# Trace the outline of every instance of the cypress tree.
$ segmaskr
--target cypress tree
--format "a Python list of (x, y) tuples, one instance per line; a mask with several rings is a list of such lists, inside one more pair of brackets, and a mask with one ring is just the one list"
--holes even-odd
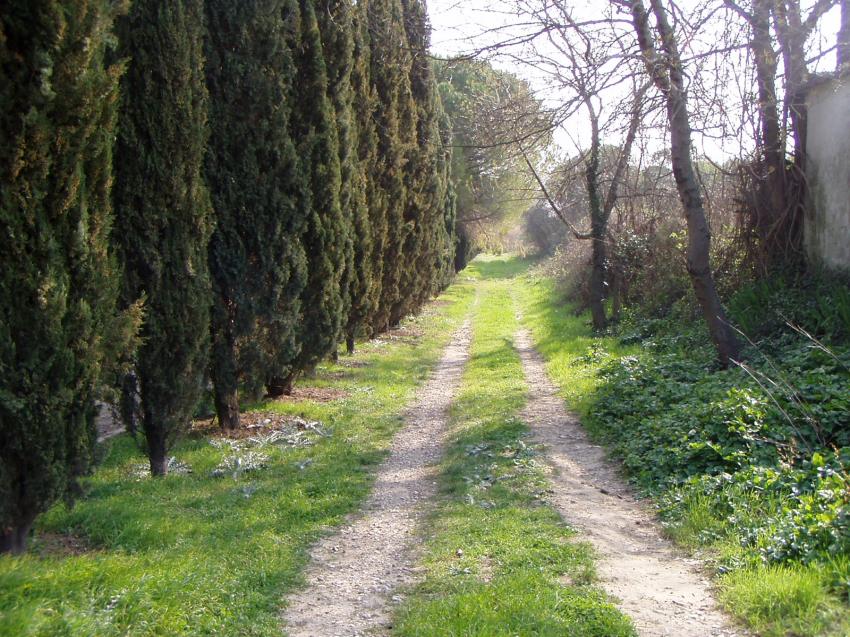
[(370, 212), (380, 210), (380, 206), (370, 206), (370, 202), (374, 203), (377, 192), (370, 177), (376, 163), (377, 135), (373, 118), (375, 105), (374, 93), (370, 81), (370, 39), (368, 29), (368, 0), (360, 0), (353, 11), (353, 37), (354, 43), (351, 79), (352, 94), (357, 97), (353, 102), (353, 130), (356, 158), (353, 191), (351, 203), (354, 246), (353, 268), (349, 291), (350, 303), (345, 335), (348, 354), (354, 352), (356, 338), (368, 329), (369, 321), (377, 304), (376, 295), (381, 272), (375, 272), (375, 251), (373, 223)]
[(252, 394), (261, 389), (274, 364), (287, 366), (299, 353), (296, 327), (306, 272), (305, 256), (299, 239), (305, 224), (303, 202), (298, 199), (301, 182), (296, 146), (290, 136), (295, 70), (292, 47), (295, 43), (299, 12), (296, 0), (207, 0), (207, 83), (210, 94), (211, 139), (206, 162), (206, 176), (210, 187), (217, 225), (208, 248), (213, 287), (211, 374), (214, 384), (216, 410), (222, 427), (232, 429), (239, 426), (238, 389), (241, 383)]
[(438, 284), (437, 289), (441, 290), (446, 288), (454, 278), (455, 273), (456, 247), (459, 239), (457, 229), (457, 196), (452, 173), (453, 159), (453, 132), (451, 120), (442, 103), (443, 99), (439, 98), (439, 116), (442, 151), (439, 167), (439, 172), (443, 189), (443, 231), (440, 239), (445, 243), (439, 248), (440, 260)]
[(351, 0), (316, 0), (316, 12), (319, 26), (328, 85), (328, 97), (335, 116), (340, 173), (339, 205), (342, 217), (343, 228), (342, 255), (343, 269), (340, 281), (340, 290), (342, 298), (340, 332), (337, 342), (345, 336), (352, 306), (352, 295), (360, 285), (361, 272), (356, 268), (354, 260), (354, 224), (362, 221), (358, 216), (362, 214), (358, 207), (364, 204), (358, 157), (357, 137), (354, 118), (354, 96), (352, 82), (355, 46), (353, 16), (354, 7)]
[(146, 312), (136, 370), (140, 385), (141, 409), (140, 418), (153, 475), (164, 475), (167, 470), (167, 454), (176, 437), (188, 426), (202, 388), (208, 355), (210, 290), (207, 263), (207, 247), (212, 223), (209, 196), (201, 174), (207, 136), (207, 100), (203, 64), (203, 0), (136, 0), (129, 16), (121, 21), (122, 51), (130, 61), (123, 83), (115, 169), (116, 239), (124, 268), (124, 293), (127, 300), (145, 297)]
[(405, 31), (411, 54), (410, 79), (411, 94), (415, 108), (415, 136), (405, 168), (405, 180), (408, 192), (405, 211), (405, 220), (408, 231), (404, 247), (404, 264), (399, 283), (399, 297), (393, 307), (391, 321), (396, 324), (404, 315), (417, 309), (436, 289), (439, 276), (440, 256), (445, 234), (444, 210), (446, 185), (441, 174), (442, 143), (439, 116), (439, 98), (428, 55), (430, 32), (425, 6), (418, 0), (402, 0)]
[(327, 73), (313, 0), (299, 0), (301, 19), (300, 41), (295, 58), (296, 72), (295, 106), (292, 117), (292, 136), (296, 141), (305, 187), (301, 194), (307, 217), (302, 243), (308, 260), (306, 285), (302, 294), (298, 338), (302, 350), (289, 369), (277, 367), (268, 384), (269, 395), (273, 396), (290, 393), (295, 379), (301, 372), (312, 369), (319, 361), (335, 350), (346, 318), (343, 284), (347, 246), (350, 240), (350, 221), (344, 216), (340, 207), (340, 163), (335, 111), (329, 97)]
[(7, 0), (0, 8), (0, 230), (4, 239), (0, 257), (0, 552), (23, 552), (33, 520), (58, 498), (75, 494), (75, 479), (89, 469), (96, 437), (94, 399), (108, 364), (123, 354), (134, 327), (128, 316), (115, 313), (120, 278), (108, 242), (112, 217), (110, 197), (112, 159), (120, 67), (104, 63), (114, 18), (115, 4), (107, 0)]
[(381, 261), (378, 303), (372, 318), (372, 333), (388, 329), (392, 321), (393, 310), (400, 298), (400, 282), (402, 269), (406, 266), (403, 251), (409, 229), (404, 218), (407, 199), (405, 179), (405, 164), (410, 158), (415, 138), (415, 110), (410, 85), (411, 58), (405, 29), (403, 11), (399, 0), (371, 0), (368, 7), (368, 20), (371, 37), (371, 79), (376, 98), (375, 122), (378, 133), (377, 159), (373, 177), (379, 193), (370, 203), (379, 219), (372, 226), (376, 233), (376, 251), (373, 258)]

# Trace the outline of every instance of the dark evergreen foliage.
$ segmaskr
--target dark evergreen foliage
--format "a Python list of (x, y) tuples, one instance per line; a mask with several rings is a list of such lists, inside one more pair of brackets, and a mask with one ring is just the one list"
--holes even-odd
[(350, 302), (345, 336), (348, 353), (353, 353), (356, 338), (368, 330), (371, 315), (377, 304), (377, 294), (380, 272), (376, 272), (375, 245), (370, 203), (374, 200), (377, 193), (371, 176), (375, 166), (376, 158), (377, 134), (373, 117), (375, 105), (374, 93), (370, 81), (370, 39), (368, 29), (368, 0), (362, 0), (354, 7), (352, 24), (354, 48), (351, 78), (353, 134), (356, 158), (351, 208), (353, 239), (353, 268), (349, 291)]
[(421, 0), (403, 0), (405, 29), (411, 55), (410, 84), (415, 110), (415, 138), (411, 147), (412, 155), (405, 166), (405, 183), (407, 187), (405, 214), (407, 233), (404, 249), (404, 262), (399, 283), (399, 297), (393, 308), (391, 322), (396, 323), (406, 314), (413, 311), (430, 298), (440, 285), (441, 250), (445, 250), (448, 243), (445, 225), (445, 210), (448, 182), (448, 177), (441, 128), (442, 108), (428, 54), (430, 39), (430, 28), (425, 7)]
[(167, 470), (169, 449), (176, 437), (188, 426), (203, 385), (208, 356), (210, 288), (207, 265), (207, 250), (212, 220), (209, 196), (201, 174), (207, 136), (207, 92), (203, 78), (203, 0), (136, 0), (129, 15), (120, 22), (121, 49), (130, 61), (123, 81), (115, 171), (116, 241), (124, 269), (124, 297), (129, 302), (145, 297), (145, 317), (136, 365), (141, 401), (141, 423), (153, 475), (163, 475)]
[(376, 164), (371, 175), (377, 191), (370, 202), (373, 212), (373, 228), (376, 245), (376, 274), (380, 272), (380, 289), (377, 298), (378, 302), (371, 321), (373, 334), (387, 329), (392, 324), (393, 310), (400, 301), (400, 279), (404, 268), (414, 266), (404, 260), (404, 245), (410, 228), (405, 221), (407, 190), (405, 179), (405, 164), (414, 158), (416, 127), (416, 111), (410, 87), (411, 56), (404, 25), (404, 15), (400, 0), (371, 0), (368, 6), (368, 23), (371, 40), (371, 64), (370, 75), (376, 101), (374, 118), (378, 137)]
[(300, 240), (305, 224), (304, 180), (301, 175), (295, 144), (290, 136), (295, 70), (292, 48), (299, 37), (297, 0), (207, 0), (208, 39), (206, 48), (211, 137), (205, 164), (217, 224), (208, 249), (213, 288), (211, 375), (214, 383), (216, 412), (223, 428), (239, 427), (238, 391), (240, 384), (255, 396), (273, 370), (290, 365), (299, 353), (297, 325), (306, 273), (306, 260)]
[(0, 232), (4, 238), (0, 258), (0, 551), (22, 552), (35, 517), (59, 498), (75, 494), (75, 479), (89, 469), (95, 442), (95, 397), (106, 367), (119, 356), (132, 335), (133, 322), (115, 312), (120, 279), (108, 241), (113, 218), (110, 198), (112, 157), (120, 66), (107, 66), (104, 60), (112, 35), (115, 4), (106, 0), (5, 0), (0, 7)]
[(357, 207), (365, 204), (363, 197), (363, 185), (358, 158), (357, 137), (354, 118), (354, 95), (352, 85), (355, 46), (353, 16), (354, 6), (351, 0), (316, 0), (316, 10), (328, 83), (328, 96), (335, 115), (339, 156), (340, 176), (339, 204), (344, 226), (343, 261), (344, 265), (340, 282), (342, 298), (342, 315), (340, 340), (345, 337), (352, 306), (352, 295), (360, 285), (358, 280), (363, 273), (356, 270), (354, 259), (354, 224), (359, 221)]
[(295, 108), (292, 119), (292, 136), (296, 141), (303, 176), (308, 187), (302, 194), (308, 216), (302, 240), (308, 263), (307, 282), (302, 295), (298, 337), (301, 348), (298, 358), (289, 370), (278, 368), (271, 376), (268, 386), (270, 395), (289, 393), (294, 379), (303, 371), (312, 369), (318, 362), (336, 350), (345, 320), (345, 294), (343, 278), (347, 260), (346, 253), (350, 245), (351, 224), (340, 208), (340, 161), (335, 108), (329, 97), (327, 70), (324, 59), (320, 32), (316, 16), (314, 0), (300, 0), (301, 20), (301, 38), (295, 58), (296, 70)]

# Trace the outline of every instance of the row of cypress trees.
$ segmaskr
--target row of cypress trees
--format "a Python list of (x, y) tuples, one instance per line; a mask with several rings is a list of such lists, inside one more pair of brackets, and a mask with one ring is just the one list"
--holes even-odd
[(429, 28), (423, 0), (147, 0), (8, 0), (0, 9), (0, 223), (5, 243), (0, 262), (0, 550), (22, 550), (34, 517), (61, 496), (72, 496), (76, 478), (90, 468), (95, 438), (95, 402), (106, 385), (123, 385), (123, 414), (143, 434), (154, 475), (167, 473), (169, 448), (188, 424), (209, 378), (221, 426), (238, 428), (240, 395), (285, 394), (298, 376), (358, 337), (374, 335), (396, 323), (448, 283), (454, 272), (454, 196), (451, 181), (450, 123), (443, 112), (427, 55)]

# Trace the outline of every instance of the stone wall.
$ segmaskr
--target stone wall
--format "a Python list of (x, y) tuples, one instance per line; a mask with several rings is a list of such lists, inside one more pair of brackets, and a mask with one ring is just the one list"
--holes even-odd
[(805, 245), (810, 261), (837, 269), (850, 269), (850, 75), (839, 79), (826, 80), (811, 89), (808, 100), (809, 118), (807, 146), (810, 202), (809, 210), (805, 225)]

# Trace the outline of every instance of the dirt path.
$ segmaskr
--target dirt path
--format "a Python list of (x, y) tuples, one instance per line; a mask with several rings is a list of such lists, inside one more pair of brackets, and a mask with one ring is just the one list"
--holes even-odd
[(582, 538), (591, 542), (601, 557), (597, 567), (603, 587), (632, 619), (642, 637), (711, 637), (743, 635), (716, 606), (707, 579), (697, 571), (697, 562), (681, 558), (663, 537), (653, 515), (636, 500), (598, 446), (591, 444), (577, 419), (568, 413), (554, 386), (546, 374), (543, 361), (534, 349), (529, 333), (520, 329), (515, 341), (530, 388), (529, 402), (523, 413), (537, 440), (546, 446), (548, 458), (554, 470), (554, 488), (553, 503), (569, 524), (582, 532)]
[(416, 401), (406, 416), (406, 426), (396, 435), (388, 458), (379, 469), (374, 489), (362, 512), (341, 530), (317, 543), (311, 552), (311, 563), (305, 575), (308, 586), (291, 597), (283, 614), (289, 637), (349, 637), (367, 634), (383, 634), (390, 622), (394, 591), (413, 580), (415, 528), (423, 513), (421, 505), (436, 495), (436, 477), (434, 465), (440, 458), (446, 433), (449, 407), (459, 385), (462, 371), (469, 356), (470, 326), (469, 320), (453, 337), (432, 377), (420, 391)]
[(97, 403), (98, 413), (95, 419), (97, 434), (97, 442), (101, 443), (124, 432), (125, 428), (121, 422), (116, 418), (110, 405), (102, 402)]

